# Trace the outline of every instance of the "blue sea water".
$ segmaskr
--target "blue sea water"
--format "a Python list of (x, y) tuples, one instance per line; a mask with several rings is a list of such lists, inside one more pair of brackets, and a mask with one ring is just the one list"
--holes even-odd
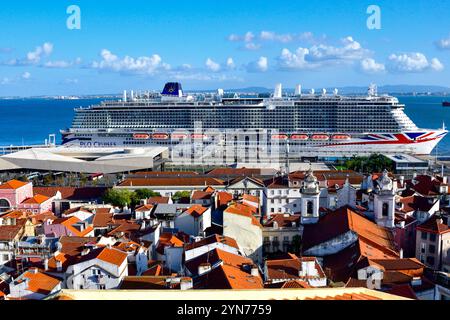
[[(12, 100), (0, 100), (0, 146), (30, 144), (42, 144), (49, 134), (56, 134), (57, 142), (61, 142), (61, 136), (58, 130), (70, 127), (74, 112), (74, 108), (82, 106), (85, 107), (99, 102), (99, 99), (62, 100), (41, 99), (16, 99)], [(444, 108), (441, 104), (445, 97), (429, 96), (400, 96), (399, 100), (406, 105), (406, 112), (413, 121), (421, 128), (437, 129), (442, 127), (443, 122), (450, 126), (450, 108)], [(437, 152), (440, 154), (446, 154), (450, 153), (450, 134), (438, 145)]]

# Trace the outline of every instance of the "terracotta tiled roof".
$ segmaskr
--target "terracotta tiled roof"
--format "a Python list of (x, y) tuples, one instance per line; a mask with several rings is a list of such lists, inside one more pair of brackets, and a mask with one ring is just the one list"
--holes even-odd
[(185, 210), (184, 213), (186, 213), (190, 215), (195, 218), (202, 216), (202, 215), (209, 209), (200, 205), (192, 205), (192, 206)]
[(41, 204), (50, 199), (49, 197), (43, 195), (37, 194), (36, 193), (33, 197), (29, 198), (28, 198), (21, 203), (23, 204)]
[(381, 227), (357, 213), (350, 206), (345, 206), (320, 218), (319, 223), (304, 226), (303, 245), (304, 250), (308, 249), (337, 237), (351, 231), (357, 234), (360, 241), (368, 249), (375, 247), (379, 250), (383, 251), (392, 256), (398, 256), (398, 252), (396, 252), (392, 233), (387, 229)]
[(13, 180), (15, 179), (11, 180), (2, 184), (0, 184), (0, 189), (18, 189), (30, 183), (28, 182), (24, 182), (17, 180)]
[(103, 261), (119, 266), (127, 259), (127, 254), (123, 251), (112, 248), (108, 248), (107, 247), (100, 249), (100, 253), (97, 256), (97, 258)]
[(412, 195), (414, 196), (404, 197), (400, 198), (400, 203), (402, 203), (403, 207), (400, 211), (407, 213), (418, 210), (420, 211), (427, 212), (434, 206), (437, 200), (436, 200), (432, 198), (427, 198), (422, 196)]
[(209, 236), (199, 241), (189, 244), (186, 245), (185, 249), (186, 251), (201, 247), (207, 245), (215, 243), (222, 243), (229, 246), (239, 249), (239, 247), (235, 239), (231, 238), (232, 237), (223, 236), (218, 234), (214, 234), (214, 235)]
[(264, 224), (264, 227), (272, 227), (274, 226), (274, 222), (276, 222), (278, 226), (278, 228), (286, 228), (293, 227), (293, 223), (295, 223), (298, 228), (300, 224), (300, 214), (296, 214), (292, 215), (288, 214), (272, 214), (270, 219)]
[(221, 191), (217, 193), (218, 201), (217, 200), (218, 204), (219, 207), (229, 205), (227, 204), (233, 200), (233, 195), (229, 193), (224, 191)]
[(224, 181), (219, 179), (208, 177), (172, 177), (174, 178), (169, 177), (165, 178), (132, 178), (126, 179), (122, 182), (117, 185), (123, 187), (127, 187), (134, 186), (132, 187), (147, 186), (205, 186), (209, 185), (214, 186), (220, 186), (224, 185)]
[(55, 278), (41, 272), (37, 272), (35, 273), (31, 271), (28, 271), (23, 274), (23, 277), (29, 279), (28, 288), (31, 292), (38, 293), (46, 295), (50, 293), (61, 281)]
[(118, 234), (125, 233), (129, 235), (131, 235), (131, 233), (139, 231), (141, 227), (138, 223), (132, 221), (128, 221), (126, 220), (127, 221), (122, 221), (117, 227), (113, 229), (106, 235), (111, 236)]
[(224, 213), (234, 214), (244, 216), (250, 218), (252, 224), (261, 228), (262, 228), (262, 226), (259, 221), (258, 221), (254, 215), (256, 212), (254, 207), (248, 206), (244, 204), (236, 203), (235, 203), (231, 205), (226, 209), (225, 209)]
[(439, 177), (435, 177), (428, 175), (419, 175), (411, 180), (406, 180), (405, 183), (408, 189), (411, 189), (424, 196), (434, 196), (439, 195), (439, 186), (444, 185), (441, 178), (440, 180)]
[(238, 268), (242, 268), (246, 265), (251, 265), (254, 263), (251, 259), (216, 248), (190, 260), (185, 263), (186, 268), (193, 274), (197, 275), (198, 271), (198, 267), (203, 264), (208, 263), (213, 266), (215, 264), (221, 261), (225, 265), (232, 266)]
[(392, 286), (392, 288), (388, 289), (386, 292), (393, 295), (401, 296), (407, 298), (416, 300), (418, 299), (414, 291), (409, 284), (401, 284), (397, 285)]
[(139, 206), (134, 210), (139, 212), (144, 211), (149, 211), (153, 209), (154, 205), (150, 204), (144, 204)]
[(213, 192), (209, 192), (197, 190), (195, 190), (192, 195), (191, 198), (193, 200), (209, 200), (213, 194)]
[(66, 229), (70, 231), (73, 236), (84, 236), (90, 233), (93, 229), (93, 227), (88, 225), (83, 231), (81, 231), (74, 227), (73, 225), (77, 223), (81, 223), (82, 221), (74, 216), (71, 217), (54, 219), (52, 224), (60, 224), (67, 228)]
[(81, 188), (73, 187), (66, 187), (60, 186), (62, 187), (34, 187), (32, 192), (44, 195), (48, 197), (54, 197), (59, 190), (61, 194), (62, 199), (69, 200), (93, 200), (101, 198), (105, 192), (109, 188), (101, 187), (79, 187)]
[(307, 277), (300, 277), (298, 272), (302, 270), (302, 261), (315, 261), (315, 267), (319, 277), (324, 278), (325, 274), (316, 259), (312, 257), (304, 257), (300, 258), (292, 254), (292, 258), (288, 259), (266, 260), (267, 273), (267, 280), (276, 279), (302, 279)]
[(259, 197), (254, 196), (249, 194), (244, 194), (243, 196), (243, 200), (244, 200), (257, 203), (258, 205), (259, 201)]
[(392, 270), (407, 270), (424, 269), (425, 265), (415, 258), (403, 258), (401, 259), (369, 259), (370, 262), (372, 262), (378, 266), (381, 266), (383, 270), (389, 271)]
[(430, 233), (439, 234), (443, 234), (449, 232), (450, 232), (450, 228), (441, 218), (436, 215), (434, 215), (431, 217), (426, 221), (418, 226), (417, 225), (417, 230), (418, 230)]
[(184, 246), (184, 242), (174, 235), (170, 233), (162, 233), (160, 236), (159, 242), (158, 246), (156, 250), (161, 254), (165, 253), (164, 252), (164, 247), (168, 246), (169, 247), (182, 247)]
[(362, 293), (344, 293), (346, 294), (332, 296), (320, 297), (317, 296), (312, 298), (307, 298), (304, 300), (381, 300), (380, 298), (366, 294)]
[(91, 243), (96, 243), (97, 239), (96, 237), (87, 237), (67, 236), (64, 236), (60, 237), (59, 242), (61, 243), (62, 247), (60, 251), (63, 253), (73, 256), (75, 256), (81, 253), (85, 247), (86, 244)]
[(16, 225), (0, 225), (0, 241), (6, 241), (11, 240), (13, 239), (23, 231), (24, 226), (26, 222), (26, 219), (18, 219), (20, 220), (16, 220)]
[(253, 276), (246, 272), (240, 269), (233, 266), (224, 264), (219, 266), (208, 272), (198, 277), (195, 284), (194, 283), (194, 288), (201, 289), (263, 289), (263, 282), (260, 276), (257, 277)]
[(308, 288), (312, 288), (307, 282), (299, 280), (291, 280), (283, 283), (284, 284), (280, 287), (283, 289), (295, 289)]
[(102, 213), (98, 212), (94, 215), (93, 222), (93, 227), (96, 228), (104, 228), (108, 227), (109, 224), (113, 222), (113, 213)]
[(216, 168), (208, 172), (207, 174), (213, 176), (225, 177), (228, 176), (237, 176), (235, 175), (244, 176), (258, 176), (262, 174), (263, 173), (262, 169), (258, 168), (233, 168), (226, 167), (222, 168)]
[(169, 203), (170, 197), (155, 196), (147, 199), (147, 203), (150, 204), (154, 204), (152, 205), (159, 204), (167, 204)]
[(9, 211), (0, 216), (0, 218), (5, 219), (20, 219), (27, 218), (31, 215), (30, 213), (25, 211), (26, 210), (12, 210), (10, 211)]

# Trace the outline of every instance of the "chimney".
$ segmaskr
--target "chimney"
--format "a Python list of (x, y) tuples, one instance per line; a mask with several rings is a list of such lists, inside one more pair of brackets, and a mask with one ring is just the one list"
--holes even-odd
[(443, 224), (443, 219), (441, 218), (437, 218), (436, 220), (437, 224)]
[(83, 249), (83, 251), (81, 252), (81, 256), (83, 256), (87, 255), (90, 251), (90, 249), (88, 248), (87, 248)]
[(193, 283), (192, 278), (191, 278), (185, 277), (187, 278), (182, 278), (180, 281), (180, 289), (183, 290), (188, 290), (193, 288)]
[(256, 266), (255, 264), (251, 266), (251, 270), (250, 272), (252, 276), (257, 277), (259, 276), (259, 270), (257, 266), (257, 264)]
[(401, 187), (405, 186), (404, 185), (404, 181), (405, 177), (403, 175), (399, 177), (400, 188)]
[(211, 264), (209, 263), (203, 263), (199, 265), (198, 270), (198, 275), (200, 275), (205, 274), (205, 273), (210, 271), (211, 269)]
[(30, 268), (28, 271), (33, 274), (37, 274), (38, 273), (38, 269), (36, 268)]
[(404, 249), (400, 248), (399, 253), (399, 258), (402, 259), (403, 259), (403, 250)]
[(417, 172), (414, 172), (413, 174), (413, 178), (416, 178), (417, 176)]
[(48, 258), (45, 258), (44, 261), (44, 270), (47, 271), (48, 269)]

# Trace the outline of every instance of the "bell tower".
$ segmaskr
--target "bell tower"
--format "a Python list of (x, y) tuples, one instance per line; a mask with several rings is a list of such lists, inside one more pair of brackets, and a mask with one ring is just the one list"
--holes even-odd
[(319, 184), (316, 177), (314, 176), (311, 167), (302, 183), (302, 186), (300, 191), (301, 195), (301, 224), (310, 224), (317, 223), (319, 219), (319, 195), (320, 193)]
[(375, 222), (380, 226), (388, 228), (395, 228), (395, 191), (394, 187), (393, 180), (389, 178), (387, 170), (384, 170), (381, 176), (377, 181), (377, 185), (376, 189), (374, 193), (374, 212)]

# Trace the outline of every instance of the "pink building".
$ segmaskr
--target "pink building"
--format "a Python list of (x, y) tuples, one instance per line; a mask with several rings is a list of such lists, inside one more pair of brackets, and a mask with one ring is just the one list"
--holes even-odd
[(0, 212), (4, 212), (13, 209), (23, 210), (30, 213), (39, 214), (47, 211), (51, 211), (53, 198), (37, 194), (33, 195), (33, 186), (31, 182), (24, 182), (16, 180), (11, 180), (3, 184), (0, 184)]
[(11, 180), (3, 184), (0, 184), (0, 212), (7, 211), (11, 209), (18, 209), (18, 205), (22, 203), (25, 199), (33, 197), (33, 187), (31, 182), (24, 182), (16, 180)]

